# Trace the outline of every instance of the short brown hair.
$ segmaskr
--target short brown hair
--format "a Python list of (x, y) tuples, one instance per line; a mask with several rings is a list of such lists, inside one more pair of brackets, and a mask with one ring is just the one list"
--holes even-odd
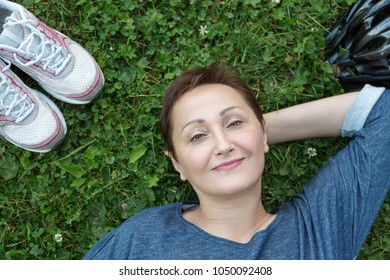
[(196, 87), (208, 84), (221, 84), (226, 85), (238, 91), (255, 114), (261, 125), (263, 120), (262, 111), (255, 96), (250, 89), (239, 75), (233, 72), (233, 68), (218, 62), (212, 64), (209, 68), (196, 68), (185, 72), (175, 79), (166, 92), (163, 101), (162, 110), (160, 116), (160, 129), (166, 145), (166, 150), (171, 153), (172, 156), (175, 157), (175, 150), (173, 145), (172, 132), (172, 113), (175, 103), (185, 94)]

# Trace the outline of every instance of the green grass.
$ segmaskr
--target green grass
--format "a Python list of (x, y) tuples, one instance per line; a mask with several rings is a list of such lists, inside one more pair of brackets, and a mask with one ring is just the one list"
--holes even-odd
[[(157, 126), (162, 94), (175, 77), (188, 68), (203, 65), (220, 59), (235, 65), (256, 94), (265, 111), (269, 111), (307, 101), (343, 93), (342, 89), (333, 76), (330, 67), (324, 63), (324, 37), (331, 26), (353, 0), (282, 0), (281, 6), (258, 0), (234, 1), (153, 1), (101, 0), (97, 1), (77, 0), (24, 0), (19, 2), (46, 23), (77, 41), (93, 54), (104, 72), (106, 85), (100, 98), (91, 105), (77, 106), (56, 102), (64, 114), (68, 127), (68, 134), (63, 144), (57, 149), (47, 154), (29, 153), (0, 139), (0, 259), (80, 259), (103, 234), (144, 208), (192, 198), (193, 194), (188, 186), (181, 183), (163, 152), (164, 147)], [(268, 156), (264, 179), (265, 206), (273, 211), (302, 187), (346, 142), (340, 139), (314, 139), (306, 141), (273, 146)], [(389, 219), (390, 213), (390, 200), (387, 199), (360, 254), (360, 259), (390, 259)], [(317, 148), (317, 156), (309, 158), (306, 152), (309, 147)], [(209, 32), (202, 36), (198, 29), (205, 24)], [(62, 242), (56, 242), (55, 234), (62, 234)], [(26, 82), (33, 87), (38, 86), (30, 79)]]

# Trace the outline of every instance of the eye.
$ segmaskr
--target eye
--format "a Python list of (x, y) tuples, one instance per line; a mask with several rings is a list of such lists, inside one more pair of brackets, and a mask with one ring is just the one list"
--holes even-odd
[(233, 120), (235, 121), (231, 121), (230, 124), (229, 122), (227, 127), (229, 127), (227, 128), (239, 126), (242, 122), (243, 121), (237, 120)]
[(202, 140), (206, 135), (207, 134), (197, 134), (193, 136), (190, 140), (190, 142), (194, 142)]

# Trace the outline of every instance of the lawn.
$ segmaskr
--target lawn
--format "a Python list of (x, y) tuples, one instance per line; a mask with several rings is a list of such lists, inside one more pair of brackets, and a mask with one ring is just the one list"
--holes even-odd
[[(175, 77), (190, 67), (209, 65), (219, 59), (235, 66), (251, 87), (266, 112), (311, 100), (343, 93), (329, 66), (324, 61), (324, 38), (328, 30), (352, 0), (282, 0), (279, 5), (270, 0), (220, 1), (183, 1), (101, 0), (97, 1), (77, 0), (24, 0), (19, 2), (44, 22), (79, 42), (95, 57), (104, 72), (106, 84), (101, 96), (92, 105), (76, 106), (55, 101), (64, 114), (68, 127), (67, 137), (60, 147), (47, 154), (32, 153), (16, 147), (0, 139), (0, 259), (80, 259), (102, 235), (142, 209), (158, 205), (194, 198), (189, 186), (182, 183), (164, 154), (164, 146), (158, 130), (158, 119), (163, 93)], [(275, 145), (267, 155), (264, 176), (264, 205), (273, 212), (301, 188), (348, 140), (342, 139), (313, 139), (305, 141)], [(390, 199), (387, 198), (360, 254), (359, 259), (390, 259)], [(35, 82), (15, 70), (31, 87), (39, 89)], [(308, 156), (308, 148), (316, 148), (316, 156)]]

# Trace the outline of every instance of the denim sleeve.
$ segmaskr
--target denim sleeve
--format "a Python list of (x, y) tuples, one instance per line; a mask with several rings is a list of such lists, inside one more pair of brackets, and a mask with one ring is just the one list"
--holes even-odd
[(358, 130), (362, 129), (369, 114), (379, 98), (386, 89), (383, 87), (374, 87), (367, 84), (360, 92), (354, 101), (347, 113), (342, 127), (342, 137), (352, 137)]
[[(388, 194), (390, 186), (390, 91), (366, 86), (358, 95), (346, 116), (343, 128), (345, 136), (353, 136), (348, 145), (344, 148), (323, 167), (309, 183), (305, 185), (302, 193), (295, 198), (294, 202), (302, 215), (304, 228), (302, 231), (306, 232), (311, 240), (321, 248), (321, 259), (331, 255), (338, 259), (351, 259), (356, 258), (384, 201)], [(336, 251), (337, 256), (333, 256)]]
[(338, 162), (343, 178), (344, 184), (351, 187), (347, 187), (348, 195), (351, 195), (352, 215), (352, 224), (353, 228), (352, 235), (353, 253), (357, 256), (381, 207), (383, 202), (387, 196), (390, 188), (390, 90), (382, 88), (377, 88), (367, 85), (360, 93), (351, 107), (346, 117), (344, 124), (344, 129), (353, 132), (353, 137), (346, 149), (346, 160), (341, 157)]

